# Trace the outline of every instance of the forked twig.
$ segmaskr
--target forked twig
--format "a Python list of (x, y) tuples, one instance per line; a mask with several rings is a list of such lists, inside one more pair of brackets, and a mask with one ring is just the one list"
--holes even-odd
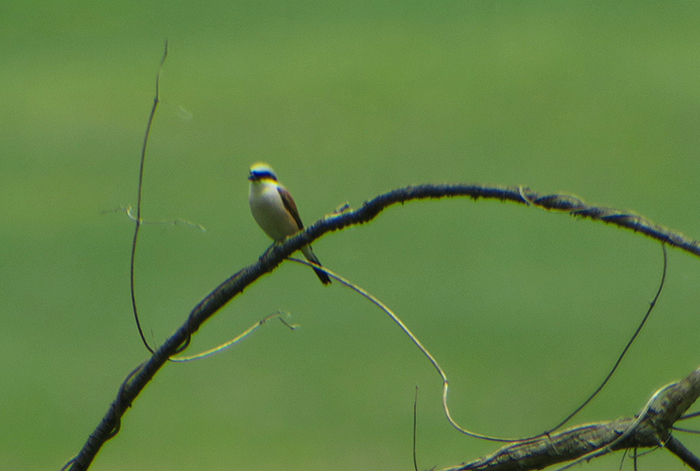
[(268, 321), (272, 319), (277, 318), (287, 327), (291, 330), (295, 330), (299, 327), (293, 324), (289, 324), (283, 317), (286, 313), (278, 311), (265, 317), (234, 338), (216, 347), (192, 356), (172, 357), (168, 360), (172, 362), (188, 362), (205, 358), (224, 351), (239, 343), (243, 340), (248, 337), (256, 330)]

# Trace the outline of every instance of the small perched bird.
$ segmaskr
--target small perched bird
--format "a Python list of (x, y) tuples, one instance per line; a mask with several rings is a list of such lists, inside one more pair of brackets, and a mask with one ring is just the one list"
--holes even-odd
[[(295, 234), (304, 228), (296, 205), (289, 191), (277, 182), (277, 178), (271, 167), (262, 163), (258, 163), (251, 166), (248, 180), (250, 181), (249, 202), (253, 217), (266, 234), (276, 242), (282, 242), (285, 238)], [(313, 252), (310, 246), (306, 245), (301, 250), (307, 260), (321, 266), (320, 262)], [(314, 268), (315, 272), (324, 284), (332, 283), (329, 276), (321, 270)]]

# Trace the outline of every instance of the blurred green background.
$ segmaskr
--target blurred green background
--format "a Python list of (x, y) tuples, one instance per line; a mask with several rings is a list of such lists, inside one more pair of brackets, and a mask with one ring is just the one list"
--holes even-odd
[[(57, 469), (79, 450), (106, 411), (125, 375), (146, 358), (130, 312), (128, 267), (132, 225), (123, 213), (100, 213), (136, 202), (138, 158), (164, 40), (170, 40), (170, 54), (161, 79), (162, 102), (153, 127), (146, 166), (143, 216), (148, 220), (186, 219), (206, 226), (207, 233), (183, 226), (145, 226), (137, 260), (137, 295), (147, 336), (158, 344), (180, 325), (197, 302), (224, 279), (259, 256), (270, 243), (248, 213), (246, 175), (250, 163), (267, 160), (294, 195), (307, 225), (346, 201), (353, 206), (395, 187), (430, 182), (521, 184), (542, 192), (572, 192), (592, 203), (634, 210), (665, 225), (700, 238), (700, 5), (696, 2), (412, 1), (54, 2), (9, 0), (0, 7), (1, 276), (3, 381), (0, 387), (0, 463), (4, 469)], [(539, 433), (568, 414), (601, 381), (644, 313), (661, 277), (660, 246), (629, 231), (517, 205), (465, 200), (414, 203), (390, 209), (371, 224), (328, 235), (314, 245), (325, 265), (377, 295), (398, 313), (449, 373), (453, 416), (467, 428), (486, 434), (517, 436)], [(227, 340), (275, 309), (287, 310), (302, 328), (294, 333), (273, 322), (227, 353), (196, 363), (167, 365), (124, 417), (121, 433), (103, 448), (93, 465), (94, 470), (234, 470), (411, 469), (412, 400), (418, 384), (418, 455), (421, 468), (450, 466), (492, 451), (496, 446), (459, 435), (448, 425), (440, 408), (440, 377), (387, 316), (339, 284), (324, 288), (308, 268), (286, 263), (227, 306), (192, 339), (191, 354)], [(687, 374), (700, 364), (699, 259), (672, 249), (667, 286), (652, 318), (610, 385), (572, 424), (635, 414), (656, 388)], [(641, 469), (683, 469), (666, 451), (644, 456)], [(588, 470), (618, 469), (620, 453), (581, 467)], [(693, 451), (700, 452), (700, 440), (680, 436)]]

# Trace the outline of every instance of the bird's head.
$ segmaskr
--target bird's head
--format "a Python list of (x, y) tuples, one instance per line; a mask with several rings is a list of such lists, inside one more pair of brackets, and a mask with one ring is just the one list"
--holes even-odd
[(250, 169), (248, 180), (255, 182), (262, 181), (266, 180), (277, 181), (277, 178), (274, 172), (270, 166), (264, 163), (255, 163)]

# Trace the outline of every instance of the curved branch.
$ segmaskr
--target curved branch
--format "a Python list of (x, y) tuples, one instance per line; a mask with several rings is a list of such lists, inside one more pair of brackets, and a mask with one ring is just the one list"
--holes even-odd
[(564, 211), (574, 216), (600, 221), (642, 233), (647, 236), (700, 257), (700, 242), (656, 224), (643, 217), (625, 211), (588, 205), (578, 198), (570, 195), (543, 195), (522, 187), (502, 187), (471, 184), (435, 185), (427, 184), (397, 189), (381, 195), (363, 204), (360, 208), (325, 217), (298, 234), (272, 247), (255, 263), (237, 272), (215, 289), (194, 308), (185, 323), (145, 362), (134, 370), (126, 379), (103, 419), (88, 439), (78, 456), (73, 459), (70, 469), (76, 471), (87, 469), (103, 444), (118, 432), (121, 419), (127, 409), (163, 365), (187, 343), (190, 337), (213, 315), (237, 295), (263, 275), (272, 271), (294, 252), (327, 233), (371, 221), (384, 210), (393, 205), (414, 200), (454, 197), (469, 197), (473, 199), (492, 199), (536, 206), (547, 210)]
[(336, 230), (348, 225), (368, 222), (383, 210), (392, 205), (418, 199), (453, 197), (470, 197), (475, 200), (481, 199), (494, 199), (535, 206), (548, 210), (567, 212), (573, 216), (600, 221), (637, 232), (700, 257), (700, 241), (691, 239), (680, 233), (657, 224), (644, 217), (629, 211), (625, 211), (612, 208), (589, 205), (576, 196), (563, 194), (542, 194), (520, 186), (501, 187), (472, 184), (451, 184), (437, 185), (428, 184), (417, 186), (410, 186), (385, 193), (364, 204), (359, 209), (323, 219), (308, 229), (312, 241), (330, 230)]
[(682, 380), (667, 387), (651, 401), (641, 420), (637, 417), (621, 418), (614, 421), (588, 424), (572, 428), (550, 436), (503, 447), (491, 455), (477, 460), (454, 467), (446, 468), (441, 471), (524, 471), (541, 469), (555, 464), (578, 459), (587, 459), (592, 453), (618, 450), (632, 448), (666, 447), (693, 469), (700, 469), (700, 461), (671, 435), (671, 427), (681, 416), (700, 396), (700, 367)]

